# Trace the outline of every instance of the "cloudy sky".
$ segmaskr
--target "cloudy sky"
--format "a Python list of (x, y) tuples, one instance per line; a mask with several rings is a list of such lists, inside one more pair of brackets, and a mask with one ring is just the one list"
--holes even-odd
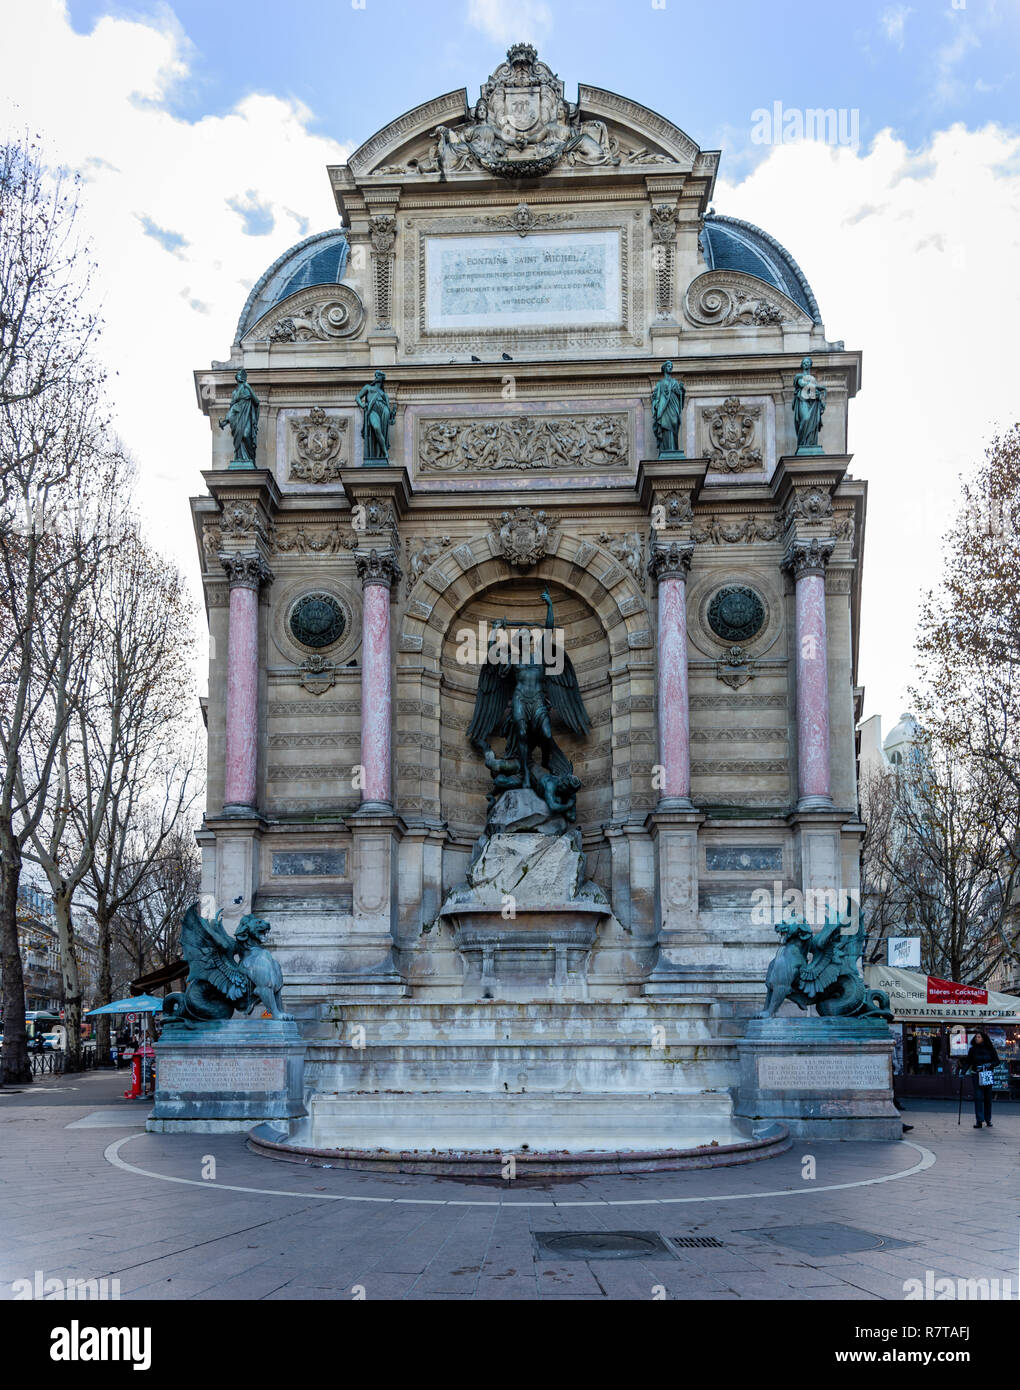
[[(812, 5), (752, 0), (461, 0), (187, 0), (120, 4), (97, 0), (0, 0), (5, 63), (0, 119), (6, 129), (39, 131), (55, 158), (84, 175), (86, 222), (102, 272), (105, 344), (120, 432), (140, 460), (146, 509), (157, 538), (198, 579), (186, 501), (208, 461), (208, 427), (195, 408), (191, 371), (227, 354), (239, 311), (254, 279), (290, 244), (338, 221), (324, 171), (394, 116), (439, 93), (464, 86), (473, 94), (512, 40), (530, 39), (573, 91), (579, 80), (625, 93), (668, 115), (704, 147), (724, 151), (714, 207), (765, 227), (794, 253), (814, 288), (830, 336), (864, 352), (863, 387), (851, 415), (852, 471), (871, 483), (861, 661), (867, 714), (882, 713), (887, 732), (906, 702), (918, 594), (939, 578), (941, 536), (952, 514), (958, 475), (974, 465), (993, 431), (1020, 419), (1020, 356), (1014, 346), (1020, 315), (1020, 6), (1016, 0), (942, 0)], [(762, 140), (761, 110), (831, 107), (843, 111), (843, 145)]]

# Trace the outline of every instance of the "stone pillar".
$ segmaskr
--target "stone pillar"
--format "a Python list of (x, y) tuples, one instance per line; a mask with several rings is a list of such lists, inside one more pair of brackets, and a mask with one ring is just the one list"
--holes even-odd
[(255, 813), (257, 804), (257, 789), (259, 649), (258, 625), (259, 593), (262, 584), (271, 582), (273, 576), (261, 555), (228, 553), (219, 557), (228, 577), (229, 593), (225, 753), (224, 814), (244, 815)]
[(824, 809), (831, 806), (829, 712), (825, 594), (825, 568), (834, 548), (833, 539), (794, 540), (783, 565), (790, 569), (795, 579), (798, 761), (798, 810)]
[(356, 554), (357, 571), (363, 585), (362, 698), (361, 762), (363, 771), (360, 812), (392, 814), (392, 691), (390, 613), (391, 587), (402, 576), (394, 554), (372, 550), (367, 554)]
[(659, 758), (662, 779), (658, 810), (693, 810), (690, 798), (691, 782), (686, 609), (686, 579), (693, 553), (693, 544), (673, 542), (666, 546), (658, 545), (653, 548), (648, 569), (658, 586), (657, 714), (659, 734)]

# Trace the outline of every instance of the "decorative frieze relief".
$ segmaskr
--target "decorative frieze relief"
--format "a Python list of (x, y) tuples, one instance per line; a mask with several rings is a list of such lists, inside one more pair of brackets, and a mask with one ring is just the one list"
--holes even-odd
[(494, 472), (510, 470), (614, 468), (621, 471), (628, 467), (629, 431), (626, 413), (587, 415), (522, 415), (514, 417), (449, 419), (422, 422), (418, 439), (418, 466), (421, 473)]
[(361, 716), (361, 700), (340, 701), (334, 700), (315, 702), (304, 700), (291, 701), (271, 702), (268, 707), (268, 719), (285, 718)]
[(356, 731), (348, 733), (330, 731), (318, 733), (307, 732), (271, 734), (268, 739), (268, 746), (272, 749), (291, 749), (333, 747), (356, 748), (360, 746), (360, 732)]
[(289, 419), (290, 445), (289, 480), (324, 484), (336, 481), (347, 462), (348, 419), (344, 417), (329, 417), (321, 406), (312, 406), (308, 415)]
[(734, 473), (761, 469), (763, 465), (761, 428), (762, 420), (762, 407), (758, 404), (744, 404), (736, 397), (728, 397), (722, 405), (706, 409), (703, 413), (704, 425), (708, 432), (710, 468), (720, 471)]
[(756, 695), (748, 694), (738, 696), (716, 695), (692, 695), (689, 701), (690, 709), (728, 709), (761, 708), (786, 709), (788, 702), (787, 695), (779, 694)]
[(350, 786), (353, 773), (353, 763), (329, 763), (321, 762), (308, 765), (269, 764), (267, 771), (267, 781), (331, 781), (345, 784), (345, 789)]
[(789, 764), (787, 759), (739, 759), (699, 762), (692, 762), (691, 772), (693, 776), (711, 777), (788, 774)]
[(724, 523), (715, 515), (706, 520), (697, 522), (692, 528), (691, 537), (695, 542), (716, 544), (745, 542), (749, 544), (759, 541), (775, 541), (781, 536), (782, 527), (778, 522), (763, 517), (749, 516)]
[(775, 727), (735, 727), (707, 728), (703, 727), (692, 729), (690, 736), (692, 742), (720, 743), (725, 742), (743, 743), (748, 742), (787, 742), (787, 729)]
[(358, 543), (358, 537), (335, 524), (329, 527), (298, 525), (277, 525), (272, 528), (271, 545), (274, 552), (299, 554), (312, 553), (336, 554), (343, 550), (354, 550)]

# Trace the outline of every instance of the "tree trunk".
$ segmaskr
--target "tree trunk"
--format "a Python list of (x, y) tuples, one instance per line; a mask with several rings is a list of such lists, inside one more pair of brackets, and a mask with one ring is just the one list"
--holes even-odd
[[(111, 963), (111, 938), (110, 921), (101, 911), (97, 916), (98, 951), (99, 957), (98, 989), (99, 1005), (111, 1003), (112, 978)], [(97, 1065), (111, 1065), (110, 1049), (111, 1029), (111, 1015), (99, 1015), (97, 1019)]]
[(21, 866), (20, 848), (8, 824), (0, 827), (0, 955), (3, 973), (3, 1046), (0, 1058), (0, 1085), (22, 1085), (32, 1083), (32, 1072), (27, 1045), (24, 980), (17, 921), (17, 896)]
[(64, 1022), (67, 1041), (66, 1047), (65, 1070), (69, 1072), (81, 1071), (81, 1037), (82, 993), (71, 909), (71, 895), (62, 893), (54, 896), (54, 906), (59, 940), (63, 989)]

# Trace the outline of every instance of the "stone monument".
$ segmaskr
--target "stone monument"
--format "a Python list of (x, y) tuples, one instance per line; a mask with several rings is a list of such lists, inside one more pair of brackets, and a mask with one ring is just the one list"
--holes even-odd
[[(801, 916), (775, 924), (782, 943), (767, 971), (765, 1010), (749, 1023), (744, 1039), (738, 1045), (740, 1076), (735, 1099), (735, 1114), (755, 1124), (783, 1124), (795, 1138), (900, 1139), (903, 1128), (891, 1098), (893, 1040), (888, 1026), (893, 1017), (886, 993), (867, 987), (859, 967), (865, 937), (862, 925), (853, 931), (847, 919), (832, 911), (815, 932)], [(776, 1016), (787, 998), (804, 1010), (815, 1006), (817, 1017)]]
[[(154, 1108), (145, 1127), (157, 1132), (244, 1132), (261, 1121), (298, 1119), (307, 1113), (303, 1103), (303, 1074), (305, 1046), (293, 1018), (281, 1008), (282, 971), (265, 944), (271, 924), (247, 913), (233, 937), (224, 930), (220, 916), (204, 919), (194, 903), (182, 921), (181, 949), (189, 968), (185, 991), (165, 997), (163, 1034), (156, 1045), (156, 1084)], [(264, 1016), (253, 1020), (250, 1015), (261, 1007)], [(236, 1008), (244, 1017), (232, 1018)]]
[[(782, 1024), (753, 1022), (776, 937), (755, 900), (857, 893), (860, 838), (855, 750), (865, 482), (848, 472), (847, 421), (860, 381), (860, 353), (829, 336), (812, 289), (793, 256), (762, 228), (712, 210), (720, 156), (639, 99), (580, 81), (572, 91), (529, 43), (514, 43), (477, 85), (439, 94), (386, 123), (327, 173), (337, 223), (277, 249), (242, 306), (233, 344), (196, 381), (213, 448), (193, 510), (210, 632), (208, 797), (201, 831), (204, 893), (232, 932), (246, 913), (269, 920), (287, 1007), (306, 1047), (306, 1121), (274, 1121), (276, 1140), (367, 1166), (472, 1162), (498, 1173), (498, 1148), (586, 1168), (750, 1160), (787, 1142), (733, 1113), (747, 1031)], [(237, 467), (220, 420), (244, 374), (267, 406), (255, 466)], [(846, 1056), (869, 1068), (871, 1022), (856, 1020)], [(851, 1027), (835, 1017), (803, 1020), (818, 1033)], [(816, 442), (824, 403), (826, 453)]]

